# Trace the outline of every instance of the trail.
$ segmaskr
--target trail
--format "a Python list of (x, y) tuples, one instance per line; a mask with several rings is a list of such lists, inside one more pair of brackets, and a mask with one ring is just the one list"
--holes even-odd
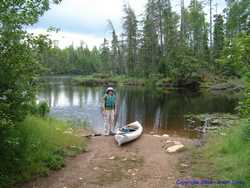
[(171, 154), (164, 151), (164, 146), (167, 140), (173, 140), (182, 142), (187, 149), (194, 141), (189, 139), (176, 137), (167, 138), (163, 137), (157, 137), (147, 134), (143, 134), (138, 140), (120, 147), (116, 144), (113, 137), (106, 137), (102, 136), (98, 137), (94, 137), (89, 140), (89, 144), (87, 152), (81, 154), (74, 158), (67, 159), (65, 167), (58, 171), (51, 172), (48, 177), (41, 177), (18, 187), (23, 188), (102, 188), (124, 188), (128, 187), (149, 188), (167, 187), (168, 188), (176, 187), (176, 180), (181, 177), (180, 160), (188, 150)]

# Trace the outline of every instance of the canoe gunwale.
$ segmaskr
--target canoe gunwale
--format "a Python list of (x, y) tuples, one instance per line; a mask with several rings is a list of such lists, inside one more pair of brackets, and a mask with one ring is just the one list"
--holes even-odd
[(131, 123), (123, 127), (132, 126), (137, 128), (137, 130), (131, 132), (123, 133), (121, 132), (123, 131), (118, 131), (116, 135), (114, 137), (118, 144), (120, 146), (125, 143), (130, 142), (134, 140), (135, 140), (140, 137), (143, 131), (143, 128), (141, 124), (138, 121)]

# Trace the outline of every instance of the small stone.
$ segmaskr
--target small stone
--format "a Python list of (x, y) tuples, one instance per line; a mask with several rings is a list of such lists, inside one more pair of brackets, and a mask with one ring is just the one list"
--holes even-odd
[(188, 165), (184, 163), (183, 163), (179, 165), (183, 167), (188, 167)]
[(133, 170), (132, 169), (128, 169), (128, 173), (130, 174)]
[(80, 177), (79, 180), (82, 180), (84, 178)]
[(140, 170), (138, 169), (133, 169), (137, 172)]
[(221, 122), (217, 119), (215, 119), (211, 121), (211, 124), (219, 124)]
[(179, 151), (184, 148), (184, 145), (182, 144), (178, 144), (167, 148), (167, 150), (166, 151), (170, 153), (173, 153)]
[(115, 158), (116, 157), (112, 156), (108, 159), (110, 160), (114, 160)]
[(162, 137), (169, 137), (169, 135), (165, 134), (163, 134)]
[(99, 169), (99, 167), (95, 167), (92, 169), (97, 170)]
[(166, 144), (171, 143), (175, 141), (167, 140), (166, 143), (168, 143)]
[(104, 172), (111, 172), (111, 170), (103, 169)]
[(155, 137), (162, 137), (159, 135), (155, 135), (157, 134), (153, 135)]
[(122, 161), (127, 161), (127, 158), (123, 158)]
[(62, 133), (67, 134), (72, 134), (72, 131), (65, 131)]
[(149, 134), (153, 135), (154, 133), (152, 130)]
[(221, 132), (220, 135), (222, 136), (226, 136), (226, 133)]
[(133, 173), (130, 175), (134, 176), (137, 174)]

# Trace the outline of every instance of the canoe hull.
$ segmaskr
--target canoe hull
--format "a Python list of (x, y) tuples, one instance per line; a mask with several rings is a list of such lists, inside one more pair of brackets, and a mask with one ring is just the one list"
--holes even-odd
[(130, 124), (125, 126), (125, 127), (130, 126), (134, 127), (138, 130), (136, 130), (132, 132), (127, 133), (123, 133), (123, 132), (119, 130), (119, 132), (118, 130), (115, 136), (115, 139), (119, 146), (120, 146), (125, 143), (130, 142), (136, 139), (141, 136), (142, 132), (143, 132), (143, 128), (141, 124), (137, 121), (135, 122), (134, 122)]

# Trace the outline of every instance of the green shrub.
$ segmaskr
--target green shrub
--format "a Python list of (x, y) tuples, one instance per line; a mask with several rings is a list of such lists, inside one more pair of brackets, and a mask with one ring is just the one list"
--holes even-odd
[(96, 73), (94, 74), (93, 75), (94, 78), (107, 79), (111, 78), (113, 76), (110, 74)]
[(69, 155), (72, 156), (84, 150), (85, 146), (85, 140), (75, 135), (73, 130), (67, 123), (49, 118), (42, 118), (33, 116), (29, 116), (22, 122), (17, 124), (11, 128), (4, 130), (1, 129), (0, 134), (2, 140), (0, 143), (0, 187), (9, 187), (17, 182), (27, 180), (36, 175), (42, 175), (47, 174), (50, 169), (54, 170), (60, 168), (64, 165), (64, 158)]
[(242, 116), (246, 117), (250, 115), (250, 90), (249, 88), (245, 94), (244, 99), (243, 99), (239, 102), (239, 106), (238, 109)]
[(247, 84), (247, 88), (245, 92), (245, 94), (243, 98), (239, 103), (238, 109), (240, 113), (243, 117), (249, 117), (250, 115), (250, 72), (246, 74), (244, 80), (245, 80)]
[(244, 129), (242, 137), (246, 140), (250, 141), (250, 73), (246, 74), (245, 78), (244, 78), (247, 83), (248, 83), (248, 85), (243, 98), (239, 103), (239, 106), (237, 108), (240, 113), (242, 117), (247, 118), (248, 118), (247, 123), (248, 121), (248, 126), (245, 126)]
[(236, 76), (240, 77), (245, 74), (246, 74), (246, 71), (249, 71), (250, 61), (249, 63), (250, 57), (250, 45), (249, 47), (250, 40), (250, 36), (246, 34), (240, 34), (239, 36), (235, 37), (232, 41), (228, 41), (228, 46), (224, 49), (222, 57), (218, 60), (219, 64), (220, 66), (221, 64), (221, 69), (226, 76)]
[(31, 104), (30, 109), (30, 113), (37, 116), (41, 117), (45, 117), (49, 114), (50, 110), (50, 107), (49, 107), (47, 102), (43, 101), (44, 102), (40, 102), (37, 104), (35, 103)]
[[(245, 184), (244, 187), (250, 187), (250, 151), (250, 140), (246, 140), (246, 130), (250, 131), (249, 130), (249, 121), (245, 120), (241, 120), (239, 125), (231, 128), (227, 130), (224, 130), (226, 134), (225, 136), (211, 135), (204, 147), (198, 150), (198, 153), (194, 154), (199, 156), (198, 158), (194, 156), (193, 167), (192, 171), (194, 177), (208, 178), (212, 178), (215, 180), (235, 180), (244, 181)], [(235, 185), (228, 185), (228, 187), (238, 187)], [(243, 187), (242, 185), (237, 186), (239, 187)], [(210, 187), (216, 187), (215, 185)], [(250, 133), (247, 137), (249, 138)]]
[(42, 102), (40, 103), (39, 103), (37, 108), (37, 112), (39, 116), (43, 117), (47, 116), (50, 111), (50, 109), (47, 103), (48, 102)]
[(45, 161), (46, 167), (48, 167), (50, 169), (55, 170), (59, 169), (64, 166), (64, 159), (63, 155), (56, 154), (52, 154), (50, 155), (49, 155), (47, 159)]

